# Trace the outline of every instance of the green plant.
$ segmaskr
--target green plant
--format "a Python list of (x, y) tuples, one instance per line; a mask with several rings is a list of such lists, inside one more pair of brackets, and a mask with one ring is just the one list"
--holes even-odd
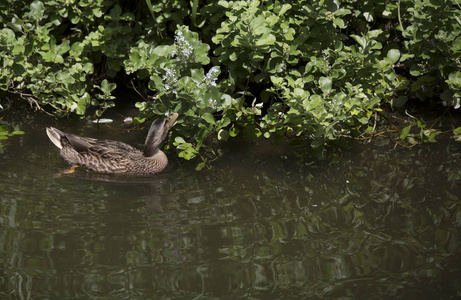
[[(411, 124), (405, 127), (401, 130), (400, 139), (408, 142), (412, 146), (426, 142), (436, 142), (435, 137), (441, 133), (441, 131), (427, 126), (426, 122), (420, 118), (419, 119), (407, 113), (411, 120)], [(409, 133), (413, 127), (419, 128), (419, 133)]]
[[(458, 108), (461, 89), (461, 75), (459, 71), (461, 64), (461, 19), (459, 15), (460, 3), (447, 1), (430, 1), (426, 0), (417, 2), (411, 1), (399, 1), (400, 5), (399, 10), (405, 13), (406, 17), (401, 25), (402, 43), (406, 51), (412, 55), (412, 59), (408, 61), (405, 66), (416, 80), (411, 83), (411, 89), (418, 99), (428, 99), (439, 95), (446, 105), (451, 105)], [(394, 3), (391, 8), (396, 9)], [(444, 80), (449, 85), (443, 84)]]
[[(175, 143), (179, 150), (179, 156), (188, 159), (192, 158), (198, 155), (205, 139), (212, 133), (218, 131), (230, 123), (229, 119), (223, 116), (223, 112), (230, 106), (231, 99), (229, 95), (222, 93), (216, 82), (220, 72), (218, 67), (209, 68), (206, 73), (202, 65), (208, 65), (210, 61), (208, 54), (209, 46), (199, 41), (197, 33), (191, 32), (187, 27), (183, 26), (177, 29), (175, 36), (174, 44), (155, 46), (148, 44), (141, 40), (136, 47), (132, 48), (128, 59), (123, 62), (128, 73), (137, 73), (139, 79), (149, 79), (148, 87), (157, 94), (149, 101), (140, 102), (135, 105), (143, 112), (160, 115), (178, 111), (183, 117), (182, 122), (176, 126), (180, 135), (191, 137), (187, 142), (182, 138), (176, 138)], [(221, 114), (222, 118), (216, 120), (213, 114)]]
[[(355, 1), (281, 1), (277, 0), (223, 1), (143, 1), (132, 3), (114, 0), (80, 1), (52, 0), (37, 0), (24, 7), (15, 1), (8, 0), (0, 5), (0, 63), (0, 88), (58, 116), (85, 116), (90, 107), (99, 118), (121, 100), (114, 98), (115, 87), (132, 86), (147, 99), (135, 105), (144, 115), (134, 120), (141, 123), (147, 116), (178, 112), (181, 116), (174, 132), (178, 155), (187, 159), (201, 156), (200, 168), (220, 154), (213, 140), (224, 140), (240, 135), (253, 139), (260, 137), (271, 138), (276, 142), (284, 135), (308, 141), (313, 148), (321, 149), (326, 145), (372, 133), (376, 129), (371, 118), (388, 104), (394, 109), (405, 108), (409, 101), (414, 105), (434, 101), (456, 109), (461, 106), (461, 22), (458, 2), (435, 0), (402, 0), (385, 3), (377, 0)], [(417, 142), (433, 140), (433, 135), (416, 122), (416, 126), (424, 133)], [(413, 136), (404, 128), (402, 138), (407, 139)]]
[(113, 102), (112, 100), (116, 97), (112, 96), (112, 92), (116, 89), (116, 83), (110, 83), (106, 80), (102, 80), (101, 86), (94, 86), (96, 87), (102, 91), (102, 95), (100, 94), (96, 94), (96, 101), (95, 106), (99, 107), (99, 108), (96, 112), (97, 117), (100, 118), (105, 111), (110, 108), (115, 106), (114, 100)]

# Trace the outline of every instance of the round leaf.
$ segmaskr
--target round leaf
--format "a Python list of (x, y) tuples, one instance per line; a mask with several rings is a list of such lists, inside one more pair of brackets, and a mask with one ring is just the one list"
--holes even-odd
[(332, 85), (332, 81), (331, 78), (325, 77), (320, 77), (319, 82), (320, 87), (323, 92), (325, 93), (329, 93), (331, 90)]
[(397, 49), (392, 49), (387, 53), (387, 57), (393, 64), (395, 63), (399, 60), (400, 56), (400, 51)]
[(213, 116), (209, 113), (205, 113), (202, 115), (202, 119), (204, 119), (207, 123), (211, 124), (215, 124), (215, 121)]

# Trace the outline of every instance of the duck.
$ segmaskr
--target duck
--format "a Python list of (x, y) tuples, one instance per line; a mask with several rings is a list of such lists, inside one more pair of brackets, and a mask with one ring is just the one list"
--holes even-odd
[(164, 118), (160, 118), (153, 121), (147, 135), (143, 151), (122, 142), (110, 140), (102, 140), (86, 137), (77, 136), (76, 134), (67, 133), (53, 127), (47, 127), (46, 132), (52, 143), (59, 149), (61, 157), (75, 168), (78, 165), (90, 170), (102, 173), (147, 174), (155, 174), (160, 172), (166, 168), (168, 164), (168, 159), (165, 153), (158, 148), (166, 137), (169, 131), (176, 123), (178, 116), (176, 112)]

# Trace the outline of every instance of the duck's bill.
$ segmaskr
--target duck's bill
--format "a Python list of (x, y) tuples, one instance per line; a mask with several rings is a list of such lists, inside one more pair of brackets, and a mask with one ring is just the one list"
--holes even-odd
[(167, 117), (168, 122), (171, 128), (172, 127), (176, 124), (177, 117), (178, 119), (178, 113), (173, 113)]

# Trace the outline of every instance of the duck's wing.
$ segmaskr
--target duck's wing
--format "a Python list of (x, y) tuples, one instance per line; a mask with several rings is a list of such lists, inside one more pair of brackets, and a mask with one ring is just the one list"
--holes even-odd
[(98, 156), (104, 159), (115, 159), (125, 157), (128, 155), (141, 152), (139, 150), (127, 144), (121, 142), (110, 140), (100, 140), (89, 138), (83, 138), (81, 139), (72, 140), (71, 143), (74, 149), (80, 153), (86, 152), (87, 153), (94, 156)]
[(63, 149), (65, 147), (69, 147), (81, 154), (85, 153), (93, 155), (98, 155), (102, 157), (106, 157), (112, 155), (120, 155), (124, 153), (139, 152), (139, 150), (127, 144), (121, 142), (110, 140), (100, 140), (92, 138), (78, 136), (73, 134), (67, 133), (64, 132), (52, 127), (47, 128), (47, 133), (50, 139), (59, 149)]

